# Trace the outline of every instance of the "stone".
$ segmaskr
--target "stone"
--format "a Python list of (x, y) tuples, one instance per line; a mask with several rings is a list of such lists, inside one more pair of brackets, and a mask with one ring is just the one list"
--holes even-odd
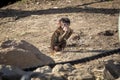
[(98, 67), (93, 69), (94, 77), (95, 75), (96, 80), (105, 80), (103, 79), (110, 80), (116, 80), (114, 78), (110, 73), (105, 66), (106, 65), (102, 65), (102, 66), (98, 68)]
[(18, 40), (20, 41), (14, 40), (9, 40), (2, 42), (0, 50), (0, 64), (2, 64), (9, 65), (7, 64), (18, 67), (23, 69), (24, 68), (28, 68), (40, 65), (45, 65), (50, 63), (54, 63), (54, 60), (52, 59), (48, 56), (39, 51), (39, 49), (38, 49), (33, 45), (29, 43), (24, 40)]
[[(37, 77), (33, 77), (32, 80), (67, 80), (63, 78), (63, 75), (62, 77), (60, 73), (55, 73), (57, 74), (46, 74), (48, 75), (44, 74), (42, 75), (44, 76), (39, 75), (41, 76), (38, 75)], [(26, 78), (25, 80), (27, 80)]]
[(55, 66), (52, 70), (53, 73), (60, 72), (60, 71), (64, 71), (63, 65), (61, 64), (59, 64)]
[(52, 71), (52, 70), (49, 66), (45, 66), (43, 67), (37, 68), (34, 72), (47, 73), (53, 72)]
[(68, 76), (67, 80), (75, 80), (75, 76)]
[(26, 74), (26, 72), (21, 70), (20, 68), (19, 70), (19, 68), (8, 65), (0, 65), (0, 73), (3, 73), (1, 74), (2, 78), (2, 79), (9, 80), (7, 79), (12, 80), (20, 80), (21, 76), (25, 74)]
[[(78, 69), (74, 69), (71, 73), (71, 76), (74, 76), (74, 79), (72, 80), (95, 80), (95, 78), (93, 74), (91, 73), (90, 72), (87, 68), (81, 68), (83, 69), (79, 68)], [(70, 80), (71, 80), (72, 77), (70, 77)]]
[(42, 80), (39, 78), (33, 78), (30, 80)]
[(41, 73), (37, 72), (28, 72), (30, 73), (26, 73), (26, 74), (22, 76), (21, 80), (47, 80), (46, 74)]
[(120, 77), (120, 63), (116, 61), (116, 62), (112, 60), (109, 60), (105, 66), (108, 71), (110, 72), (111, 76), (115, 78), (115, 79)]
[(70, 63), (65, 64), (63, 66), (64, 70), (68, 71), (72, 71), (74, 69)]
[(55, 73), (54, 76), (51, 77), (51, 80), (67, 80), (60, 74), (62, 73)]
[(80, 69), (76, 69), (71, 72), (73, 75), (81, 75), (85, 72), (83, 68), (82, 70)]
[(89, 73), (87, 73), (80, 76), (75, 77), (78, 79), (76, 80), (95, 80), (94, 76)]
[(79, 76), (81, 75), (75, 76), (70, 76), (66, 79), (69, 80), (95, 80), (94, 76), (90, 75), (91, 74), (86, 74), (85, 76), (85, 73), (83, 77), (83, 75)]

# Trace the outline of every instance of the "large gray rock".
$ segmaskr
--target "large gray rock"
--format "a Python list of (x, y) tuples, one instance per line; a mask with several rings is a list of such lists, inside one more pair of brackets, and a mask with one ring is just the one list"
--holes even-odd
[(0, 65), (0, 74), (1, 72), (0, 77), (1, 75), (2, 79), (7, 80), (20, 80), (20, 79), (22, 76), (23, 75), (27, 73), (25, 72), (20, 69), (19, 68), (8, 65)]
[(54, 62), (52, 59), (44, 54), (41, 53), (36, 47), (29, 43), (23, 40), (17, 41), (13, 40), (9, 40), (7, 41), (6, 41), (1, 44), (0, 53), (0, 64), (3, 64), (16, 66), (20, 68), (27, 68), (36, 66), (41, 65), (52, 63)]

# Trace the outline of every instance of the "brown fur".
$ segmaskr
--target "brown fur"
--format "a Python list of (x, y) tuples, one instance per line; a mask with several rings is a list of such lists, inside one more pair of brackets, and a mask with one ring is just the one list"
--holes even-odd
[[(69, 33), (66, 34), (65, 37), (60, 41), (58, 40), (60, 36), (64, 33), (63, 29), (60, 27), (53, 34), (51, 39), (51, 48), (53, 51), (60, 51), (63, 50), (66, 47), (66, 41), (71, 35), (73, 31), (71, 28)], [(64, 39), (64, 38), (66, 38)], [(65, 39), (67, 39), (65, 40)]]

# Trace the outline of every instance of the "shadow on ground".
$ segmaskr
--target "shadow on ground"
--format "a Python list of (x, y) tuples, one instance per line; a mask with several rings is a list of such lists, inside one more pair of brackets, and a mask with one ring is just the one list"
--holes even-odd
[(114, 9), (104, 8), (100, 8), (86, 7), (88, 8), (84, 7), (86, 8), (72, 7), (66, 7), (64, 8), (60, 8), (54, 9), (54, 8), (42, 10), (38, 10), (28, 11), (21, 10), (11, 9), (4, 9), (6, 10), (1, 9), (0, 12), (0, 18), (9, 17), (16, 17), (16, 20), (22, 18), (33, 15), (41, 15), (45, 14), (46, 15), (51, 14), (55, 14), (70, 13), (78, 13), (82, 12), (89, 13), (104, 14), (108, 14), (113, 15), (119, 13), (120, 9)]
[(68, 51), (63, 51), (64, 53), (68, 52), (77, 53), (90, 53), (90, 52), (94, 53), (98, 52), (96, 53), (100, 52), (98, 53), (102, 52), (106, 52), (110, 50), (70, 50)]

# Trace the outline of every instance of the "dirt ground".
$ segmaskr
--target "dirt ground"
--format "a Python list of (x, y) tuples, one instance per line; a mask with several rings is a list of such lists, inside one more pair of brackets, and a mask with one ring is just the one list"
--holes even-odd
[[(120, 46), (118, 38), (118, 15), (120, 8), (120, 0), (108, 0), (101, 2), (99, 1), (101, 0), (27, 0), (23, 0), (0, 9), (0, 43), (8, 39), (21, 40), (25, 40), (35, 46), (43, 53), (53, 58), (56, 62), (61, 61), (73, 60), (78, 59), (82, 57), (90, 56), (102, 52), (113, 49), (119, 48)], [(57, 57), (58, 56), (51, 56), (50, 53), (49, 46), (50, 48), (50, 42), (51, 36), (55, 30), (58, 26), (57, 24), (59, 19), (63, 17), (67, 17), (70, 18), (71, 22), (71, 26), (70, 26), (74, 31), (73, 35), (69, 38), (67, 45), (67, 46), (61, 55)]]

